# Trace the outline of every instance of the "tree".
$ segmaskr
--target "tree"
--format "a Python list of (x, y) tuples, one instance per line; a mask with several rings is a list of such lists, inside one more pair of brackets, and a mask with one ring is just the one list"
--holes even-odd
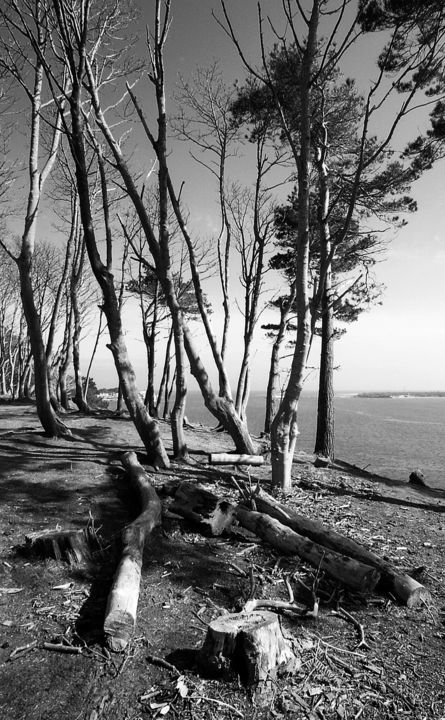
[(244, 296), (241, 310), (244, 322), (243, 339), (243, 352), (237, 386), (235, 407), (240, 416), (245, 420), (250, 388), (250, 367), (252, 347), (255, 329), (261, 312), (260, 300), (264, 287), (264, 277), (267, 270), (267, 255), (274, 232), (273, 211), (270, 193), (262, 187), (262, 181), (264, 176), (274, 163), (269, 164), (264, 151), (264, 138), (257, 143), (257, 178), (253, 189), (234, 186), (228, 204), (236, 247), (241, 263), (240, 279)]
[[(53, 99), (60, 111), (65, 102), (69, 111), (69, 116), (62, 115), (64, 132), (67, 136), (74, 163), (80, 214), (86, 248), (92, 269), (104, 297), (103, 309), (107, 318), (110, 337), (110, 344), (123, 393), (131, 417), (152, 461), (159, 466), (168, 466), (169, 462), (160, 437), (157, 424), (148, 414), (137, 389), (134, 372), (127, 352), (112, 271), (112, 236), (109, 218), (110, 206), (102, 148), (88, 128), (84, 111), (83, 88), (89, 79), (92, 93), (88, 98), (93, 102), (97, 88), (95, 71), (101, 83), (115, 61), (115, 54), (112, 47), (114, 30), (122, 26), (124, 18), (119, 7), (104, 2), (96, 15), (91, 13), (91, 2), (87, 2), (81, 13), (76, 4), (63, 0), (54, 0), (51, 5), (54, 14), (46, 17), (47, 22), (54, 24), (52, 46), (57, 48), (53, 63), (43, 61), (42, 66), (50, 83)], [(94, 218), (91, 202), (89, 171), (90, 160), (87, 156), (86, 144), (87, 134), (92, 146), (93, 157), (99, 170), (103, 217), (106, 241), (106, 263), (102, 261), (98, 249)], [(22, 13), (20, 19), (29, 34), (35, 39), (27, 19)], [(66, 88), (61, 80), (68, 73), (71, 83)]]
[[(280, 61), (280, 52), (283, 58), (289, 58), (289, 44), (285, 35), (279, 39), (281, 44), (268, 58), (265, 49), (262, 13), (259, 8), (259, 26), (262, 61), (262, 70), (256, 70), (247, 60), (237, 39), (223, 0), (221, 0), (225, 19), (225, 26), (251, 76), (271, 97), (279, 123), (279, 134), (290, 148), (295, 164), (298, 188), (297, 255), (296, 282), (297, 333), (293, 359), (288, 382), (280, 407), (272, 425), (272, 466), (274, 482), (284, 487), (290, 487), (292, 455), (295, 446), (297, 410), (310, 343), (310, 307), (308, 289), (310, 238), (310, 191), (313, 181), (310, 170), (317, 138), (313, 122), (318, 102), (317, 90), (324, 87), (324, 79), (332, 78), (340, 61), (352, 43), (357, 41), (363, 33), (355, 16), (349, 26), (344, 11), (347, 3), (343, 1), (338, 9), (331, 12), (326, 10), (326, 3), (313, 0), (310, 13), (305, 13), (299, 3), (295, 3), (295, 15), (291, 0), (282, 4), (296, 59), (285, 93), (281, 92), (283, 85), (276, 82), (275, 70)], [(339, 237), (343, 239), (349, 234), (355, 213), (360, 204), (360, 192), (366, 171), (382, 161), (390, 150), (390, 143), (402, 118), (415, 107), (414, 98), (425, 88), (429, 70), (437, 63), (438, 46), (433, 42), (420, 53), (406, 53), (398, 70), (398, 74), (389, 88), (384, 82), (385, 72), (394, 68), (394, 55), (401, 40), (400, 27), (396, 27), (381, 57), (377, 79), (372, 85), (362, 104), (354, 163), (344, 177), (348, 192)], [(397, 88), (405, 90), (402, 100), (392, 117), (388, 130), (382, 138), (371, 137), (371, 122)], [(327, 259), (320, 271), (319, 289), (323, 292), (327, 273), (331, 265), (337, 243), (332, 243), (327, 254)], [(330, 19), (331, 32), (323, 40), (319, 40), (319, 28), (326, 11)], [(298, 31), (297, 16), (307, 31), (303, 37)], [(289, 98), (298, 99), (289, 109)], [(403, 175), (403, 168), (395, 171), (395, 175)], [(407, 86), (404, 81), (408, 74), (411, 79)], [(369, 180), (368, 188), (374, 184)]]
[[(2, 28), (0, 36), (0, 63), (3, 73), (7, 74), (15, 93), (21, 92), (29, 104), (28, 184), (27, 201), (20, 251), (17, 256), (0, 240), (3, 247), (17, 264), (19, 271), (22, 303), (27, 324), (34, 364), (36, 405), (38, 416), (45, 432), (50, 436), (69, 435), (68, 429), (58, 418), (52, 407), (47, 359), (40, 317), (36, 306), (32, 279), (37, 224), (44, 186), (54, 166), (60, 141), (63, 105), (57, 106), (53, 103), (46, 103), (44, 56), (47, 51), (49, 39), (45, 23), (45, 11), (41, 0), (34, 0), (32, 5), (33, 41), (29, 40), (20, 8), (14, 0), (5, 0), (0, 9)], [(47, 143), (42, 142), (44, 129), (48, 129)]]
[(212, 174), (217, 182), (220, 219), (220, 229), (217, 239), (217, 252), (219, 276), (223, 299), (224, 320), (220, 350), (222, 363), (225, 359), (231, 314), (230, 305), (230, 261), (232, 245), (232, 230), (227, 195), (227, 162), (229, 158), (235, 156), (237, 152), (235, 143), (239, 140), (239, 128), (232, 122), (231, 107), (235, 97), (235, 90), (226, 86), (218, 64), (214, 62), (209, 68), (198, 68), (190, 83), (181, 76), (175, 98), (181, 113), (174, 123), (175, 128), (179, 138), (189, 141), (199, 154), (191, 153), (192, 157)]
[[(172, 427), (175, 452), (179, 457), (187, 454), (183, 431), (183, 417), (185, 393), (184, 347), (189, 360), (191, 371), (197, 380), (207, 407), (231, 435), (239, 452), (251, 453), (255, 449), (246, 427), (234, 410), (226, 371), (209, 325), (199, 278), (195, 246), (189, 234), (178, 196), (173, 186), (167, 162), (165, 88), (163, 54), (169, 23), (170, 3), (167, 3), (163, 18), (161, 4), (158, 0), (155, 9), (155, 31), (150, 47), (151, 66), (150, 79), (155, 91), (158, 116), (158, 136), (153, 136), (133, 89), (127, 84), (127, 90), (148, 139), (155, 152), (159, 167), (158, 180), (160, 204), (159, 223), (159, 240), (154, 232), (153, 223), (146, 210), (137, 182), (128, 165), (121, 146), (117, 141), (103, 111), (96, 78), (89, 60), (85, 60), (86, 80), (85, 84), (91, 98), (95, 121), (107, 144), (128, 196), (133, 204), (147, 240), (159, 280), (168, 303), (172, 319), (176, 361), (176, 400), (172, 415)], [(191, 271), (197, 300), (218, 370), (223, 394), (218, 397), (214, 392), (175, 293), (169, 247), (168, 198), (171, 204), (190, 255)]]

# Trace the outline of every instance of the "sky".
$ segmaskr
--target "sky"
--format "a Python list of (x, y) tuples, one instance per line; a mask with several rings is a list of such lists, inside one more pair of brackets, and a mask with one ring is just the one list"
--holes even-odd
[[(386, 285), (382, 304), (361, 315), (336, 345), (336, 392), (363, 390), (444, 390), (445, 322), (445, 249), (443, 181), (445, 162), (440, 162), (417, 182), (412, 193), (418, 204), (418, 212), (408, 218), (408, 225), (396, 233), (389, 230), (386, 257), (376, 268), (377, 279)], [(172, 94), (179, 74), (187, 78), (198, 67), (208, 66), (216, 59), (229, 84), (246, 76), (232, 43), (212, 17), (212, 10), (221, 17), (219, 0), (172, 0), (172, 23), (165, 50), (167, 94), (169, 107), (173, 106)], [(203, 239), (212, 239), (219, 225), (215, 202), (216, 190), (209, 173), (189, 159), (187, 148), (171, 141), (171, 169), (177, 185), (184, 182), (183, 198), (190, 211), (190, 228)], [(256, 8), (256, 0), (227, 0), (227, 7), (246, 55), (255, 64), (259, 57)], [(352, 51), (343, 70), (355, 76), (364, 88), (376, 74), (374, 60), (383, 37), (375, 35)], [(126, 338), (141, 389), (146, 385), (146, 363), (137, 308), (130, 300), (125, 309)], [(258, 327), (252, 370), (252, 390), (265, 391), (271, 346)], [(234, 297), (228, 359), (229, 374), (235, 385), (241, 355), (242, 319)], [(99, 387), (116, 386), (116, 376), (105, 336), (100, 342), (92, 374)], [(205, 286), (214, 306), (212, 318), (218, 336), (222, 324), (221, 301), (216, 281), (212, 280)], [(415, 114), (402, 129), (396, 140), (401, 150), (407, 138), (416, 135), (424, 121)], [(151, 22), (154, 0), (138, 0), (141, 11), (141, 31), (140, 50), (144, 50), (145, 26)], [(153, 164), (153, 151), (141, 137), (137, 148), (138, 162), (148, 170)], [(270, 14), (278, 30), (282, 27), (279, 0), (263, 0), (264, 14)], [(136, 88), (149, 116), (153, 101), (149, 83), (142, 80)], [(201, 329), (196, 326), (195, 331), (198, 346), (212, 376), (210, 355)], [(233, 165), (233, 174), (247, 180), (248, 150)], [(84, 347), (84, 365), (94, 339), (92, 327)], [(279, 278), (275, 275), (268, 278), (271, 293), (279, 291)], [(314, 371), (308, 375), (306, 386), (310, 391), (316, 388), (317, 380)], [(236, 295), (238, 269), (234, 259), (232, 286)], [(316, 365), (317, 343), (309, 364)], [(381, 116), (379, 121), (383, 130), (389, 117)], [(192, 378), (189, 389), (197, 389)], [(266, 314), (262, 320), (273, 319)]]

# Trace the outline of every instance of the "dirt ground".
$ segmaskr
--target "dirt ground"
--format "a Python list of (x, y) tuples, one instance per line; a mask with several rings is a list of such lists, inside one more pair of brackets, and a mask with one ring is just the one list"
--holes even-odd
[[(430, 491), (366, 475), (346, 466), (335, 469), (315, 469), (309, 456), (298, 456), (294, 465), (295, 488), (284, 502), (350, 536), (407, 571), (417, 567), (434, 603), (410, 610), (386, 596), (357, 597), (321, 578), (317, 592), (321, 600), (318, 618), (281, 616), (283, 631), (301, 657), (301, 666), (293, 675), (277, 681), (265, 707), (252, 700), (236, 679), (210, 680), (199, 675), (194, 664), (196, 650), (203, 644), (207, 623), (223, 611), (240, 611), (255, 583), (255, 597), (289, 600), (286, 579), (292, 577), (295, 599), (303, 608), (312, 604), (306, 588), (313, 587), (316, 570), (292, 557), (282, 558), (255, 537), (239, 531), (217, 538), (204, 537), (192, 526), (168, 516), (146, 547), (135, 637), (126, 653), (110, 655), (103, 645), (102, 630), (106, 600), (117, 558), (117, 540), (123, 526), (135, 516), (135, 508), (119, 458), (124, 450), (135, 449), (143, 463), (143, 449), (130, 421), (101, 414), (89, 417), (73, 413), (66, 418), (76, 440), (50, 440), (42, 435), (33, 406), (1, 405), (0, 410), (0, 719), (17, 720), (131, 720), (161, 717), (200, 720), (207, 718), (293, 718), (363, 720), (390, 718), (445, 719), (445, 573), (444, 562), (445, 492)], [(194, 465), (175, 465), (154, 477), (157, 488), (172, 479), (195, 479), (220, 496), (234, 497), (230, 474), (246, 477), (238, 468), (218, 469), (208, 466), (206, 452), (231, 449), (230, 440), (222, 434), (199, 428), (187, 432)], [(51, 528), (83, 528), (89, 523), (103, 540), (91, 563), (76, 565), (35, 557), (25, 549), (26, 533)], [(336, 612), (338, 601), (363, 627), (368, 647), (358, 647), (357, 628)], [(72, 644), (79, 652), (67, 654), (44, 649), (44, 642)], [(266, 465), (250, 473), (269, 491), (270, 466)], [(168, 424), (161, 424), (167, 447), (171, 451)], [(176, 667), (176, 672), (155, 662), (160, 657)]]

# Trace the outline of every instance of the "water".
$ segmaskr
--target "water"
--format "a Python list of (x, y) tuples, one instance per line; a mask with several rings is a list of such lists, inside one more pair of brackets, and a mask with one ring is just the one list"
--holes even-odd
[[(418, 467), (424, 473), (426, 480), (431, 486), (445, 489), (445, 398), (422, 398), (414, 397), (398, 398), (361, 398), (347, 395), (335, 397), (335, 433), (336, 457), (390, 478), (407, 481), (411, 472)], [(300, 432), (297, 449), (313, 453), (316, 424), (316, 395), (307, 393), (300, 399), (298, 424)], [(264, 393), (252, 393), (248, 409), (248, 422), (251, 433), (257, 435), (263, 430), (265, 399)], [(186, 413), (191, 422), (201, 421), (204, 425), (215, 426), (215, 420), (203, 406), (200, 394), (189, 392)]]

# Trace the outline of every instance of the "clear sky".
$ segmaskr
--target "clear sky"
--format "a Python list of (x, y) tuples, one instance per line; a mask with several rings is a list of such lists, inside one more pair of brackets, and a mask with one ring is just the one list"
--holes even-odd
[[(412, 190), (419, 207), (417, 214), (409, 218), (409, 224), (392, 239), (385, 260), (377, 268), (377, 278), (387, 286), (382, 305), (361, 316), (336, 345), (336, 363), (340, 366), (335, 381), (337, 391), (366, 390), (424, 390), (445, 389), (444, 367), (445, 341), (445, 252), (443, 175), (445, 167), (443, 161), (420, 180)], [(173, 21), (166, 48), (167, 86), (170, 96), (179, 72), (186, 77), (198, 66), (206, 66), (216, 59), (229, 82), (245, 77), (242, 66), (234, 48), (212, 17), (212, 9), (221, 16), (218, 0), (173, 0)], [(214, 201), (216, 190), (204, 169), (194, 165), (187, 156), (185, 148), (175, 149), (170, 158), (177, 182), (185, 181), (184, 198), (191, 211), (191, 226), (204, 237), (210, 237), (218, 224)], [(227, 0), (227, 5), (246, 54), (254, 61), (259, 56), (256, 16), (256, 0)], [(381, 38), (371, 37), (361, 49), (354, 50), (345, 69), (358, 76), (363, 85), (376, 74), (373, 59)], [(135, 308), (127, 305), (126, 319), (128, 327), (127, 338), (141, 387), (145, 387), (145, 355)], [(265, 390), (270, 352), (270, 346), (259, 329), (253, 366), (252, 389)], [(102, 343), (92, 374), (100, 386), (116, 384), (110, 353)], [(230, 341), (229, 370), (234, 382), (240, 358), (241, 319), (233, 302), (233, 321)], [(221, 325), (220, 300), (212, 282), (206, 287), (215, 304), (213, 319), (217, 329)], [(421, 119), (416, 115), (398, 138), (402, 148), (405, 137), (416, 134)], [(263, 9), (278, 21), (281, 3), (276, 0), (264, 0)], [(139, 0), (144, 23), (150, 21), (155, 0)], [(149, 168), (153, 159), (152, 150), (140, 147), (140, 161)], [(139, 85), (137, 93), (149, 103), (149, 86)], [(315, 375), (308, 377), (307, 388), (314, 389), (316, 380)], [(200, 330), (203, 358), (209, 358)], [(316, 346), (311, 364), (316, 362)], [(383, 130), (386, 118), (381, 118)]]

